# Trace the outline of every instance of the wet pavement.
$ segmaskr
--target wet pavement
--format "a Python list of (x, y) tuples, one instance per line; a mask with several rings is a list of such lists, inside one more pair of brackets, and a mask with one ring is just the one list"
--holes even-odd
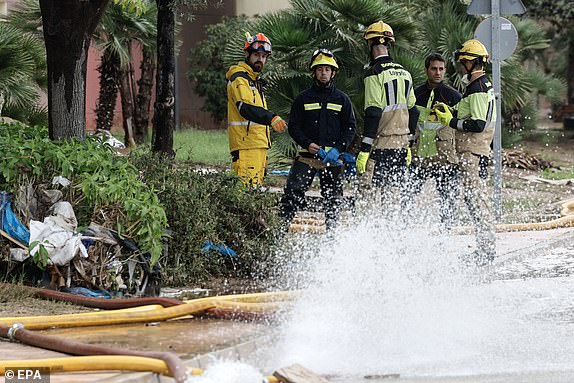
[[(273, 339), (274, 323), (237, 321), (201, 318), (185, 318), (160, 323), (45, 330), (43, 334), (58, 336), (87, 343), (138, 350), (171, 351), (181, 356), (188, 366), (205, 369), (220, 359), (235, 360), (247, 363), (257, 363)], [(544, 371), (521, 372), (484, 374), (468, 376), (428, 377), (413, 377), (403, 376), (396, 378), (379, 376), (361, 377), (332, 377), (329, 381), (344, 383), (373, 382), (428, 383), (452, 383), (456, 382), (475, 383), (521, 382), (528, 383), (559, 383), (574, 382), (574, 370), (555, 369), (550, 368)], [(499, 258), (496, 264), (505, 264), (540, 250), (572, 244), (574, 237), (574, 228), (565, 228), (548, 231), (518, 232), (497, 234), (497, 243)], [(174, 380), (148, 373), (98, 372), (100, 373), (75, 373), (55, 374), (51, 375), (51, 383), (78, 382), (121, 383), (134, 382), (168, 382)], [(0, 360), (12, 360), (63, 357), (66, 355), (0, 340)], [(457, 246), (471, 248), (474, 241), (474, 236), (456, 236)], [(528, 371), (528, 366), (524, 366), (524, 371)], [(273, 371), (263, 371), (269, 375)], [(0, 378), (0, 383), (4, 382), (4, 378)]]

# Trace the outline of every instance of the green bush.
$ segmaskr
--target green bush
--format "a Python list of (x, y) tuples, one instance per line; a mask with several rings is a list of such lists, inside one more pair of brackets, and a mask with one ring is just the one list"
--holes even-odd
[(161, 238), (167, 224), (165, 212), (154, 190), (139, 180), (138, 170), (125, 159), (114, 155), (109, 146), (105, 145), (96, 137), (88, 137), (84, 142), (74, 141), (51, 141), (48, 137), (48, 130), (43, 127), (30, 127), (17, 124), (0, 126), (0, 189), (15, 192), (19, 186), (28, 185), (50, 184), (54, 176), (64, 176), (72, 182), (70, 187), (63, 190), (65, 199), (73, 205), (77, 220), (80, 226), (86, 226), (93, 221), (117, 230), (123, 235), (134, 239), (142, 251), (151, 253), (152, 265), (160, 258), (163, 248)]
[[(204, 174), (190, 167), (156, 155), (146, 153), (132, 156), (132, 162), (142, 171), (147, 183), (152, 184), (165, 208), (172, 233), (169, 243), (169, 256), (162, 263), (166, 272), (165, 284), (178, 284), (205, 279), (211, 276), (245, 277), (265, 274), (264, 270), (258, 269), (269, 260), (270, 249), (276, 241), (278, 230), (282, 222), (277, 211), (278, 197), (273, 193), (245, 188), (241, 180), (233, 175), (221, 173), (210, 173)], [(221, 254), (215, 250), (201, 251), (207, 240), (216, 245), (226, 245), (237, 253), (236, 257)]]

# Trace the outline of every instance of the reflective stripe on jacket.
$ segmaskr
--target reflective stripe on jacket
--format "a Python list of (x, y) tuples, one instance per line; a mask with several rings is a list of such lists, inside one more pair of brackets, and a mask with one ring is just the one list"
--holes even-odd
[[(456, 135), (456, 147), (458, 153), (470, 152), (479, 155), (489, 156), (491, 150), (490, 146), (494, 135), (494, 128), (497, 115), (496, 104), (493, 87), (487, 76), (483, 75), (470, 83), (467, 87), (461, 100), (455, 107), (457, 111), (457, 119), (451, 122), (451, 126), (455, 124), (457, 128)], [(480, 132), (462, 131), (465, 120), (475, 120), (476, 124), (485, 128)]]
[(230, 151), (245, 149), (268, 149), (271, 143), (269, 126), (253, 122), (246, 119), (240, 114), (239, 108), (244, 104), (265, 108), (267, 108), (266, 101), (262, 89), (262, 85), (259, 79), (259, 74), (254, 72), (250, 66), (244, 62), (231, 66), (226, 74), (227, 84), (228, 112), (228, 131)]
[(409, 109), (415, 106), (415, 99), (411, 74), (400, 65), (396, 63), (387, 55), (376, 59), (367, 72), (364, 79), (365, 95), (365, 125), (363, 142), (369, 143), (371, 139), (374, 146), (381, 149), (390, 148), (404, 148), (408, 147), (409, 121)]
[(351, 102), (348, 96), (333, 85), (327, 88), (322, 88), (315, 85), (303, 91), (295, 98), (290, 112), (288, 130), (291, 136), (305, 151), (312, 142), (324, 147), (337, 147), (341, 153), (346, 150), (353, 140), (356, 128), (355, 118)]

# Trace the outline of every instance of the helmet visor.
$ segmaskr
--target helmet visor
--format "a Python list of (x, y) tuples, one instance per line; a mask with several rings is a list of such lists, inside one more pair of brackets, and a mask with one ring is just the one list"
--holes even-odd
[(478, 54), (467, 52), (462, 52), (459, 50), (457, 50), (453, 52), (455, 62), (457, 62), (461, 60), (467, 60), (472, 61), (472, 60), (481, 58), (484, 57)]
[(252, 43), (250, 47), (250, 50), (255, 51), (260, 51), (264, 52), (271, 53), (272, 49), (271, 44), (267, 43), (269, 42), (256, 41)]
[(325, 56), (333, 58), (334, 57), (333, 52), (325, 48), (320, 48), (316, 50), (315, 50), (312, 56), (312, 61), (319, 55), (321, 54)]

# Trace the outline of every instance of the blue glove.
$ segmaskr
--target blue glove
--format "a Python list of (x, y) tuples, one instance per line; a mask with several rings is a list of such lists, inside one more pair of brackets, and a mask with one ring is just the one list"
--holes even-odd
[(322, 148), (320, 148), (318, 152), (315, 154), (320, 157), (319, 158), (323, 160), (327, 156), (327, 152)]
[(356, 161), (355, 157), (351, 154), (347, 152), (344, 152), (341, 156), (342, 159), (345, 166), (344, 175), (345, 178), (352, 178), (357, 175), (356, 174), (357, 170), (356, 165)]
[(342, 165), (342, 163), (339, 159), (340, 153), (338, 149), (334, 147), (327, 152), (327, 154), (323, 160), (324, 165), (325, 164)]

